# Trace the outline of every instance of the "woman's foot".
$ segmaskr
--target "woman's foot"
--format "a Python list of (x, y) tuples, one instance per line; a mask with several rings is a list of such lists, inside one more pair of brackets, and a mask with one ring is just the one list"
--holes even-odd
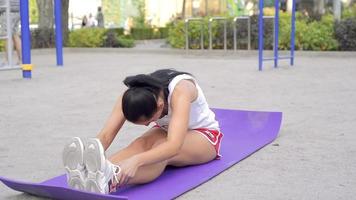
[(104, 150), (100, 141), (96, 138), (92, 138), (88, 140), (85, 148), (84, 157), (84, 162), (86, 166), (87, 172), (88, 170), (88, 175), (86, 183), (86, 191), (107, 194), (116, 190), (116, 186), (118, 182), (117, 176), (120, 172), (120, 168), (109, 161), (105, 158)]
[(74, 137), (65, 145), (62, 156), (63, 162), (63, 164), (65, 168), (67, 176), (67, 182), (70, 187), (76, 189), (80, 190), (84, 190), (85, 188), (86, 176), (86, 172), (85, 167), (83, 161), (84, 161), (83, 157), (84, 147), (83, 143), (79, 137)]

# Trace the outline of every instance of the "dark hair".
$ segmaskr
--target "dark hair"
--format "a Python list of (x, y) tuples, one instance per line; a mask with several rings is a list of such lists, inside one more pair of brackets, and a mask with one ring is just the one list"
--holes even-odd
[(190, 74), (185, 72), (181, 72), (171, 69), (161, 69), (163, 70), (158, 70), (150, 74), (142, 74), (131, 76), (125, 78), (124, 83), (128, 88), (124, 93), (122, 100), (122, 107), (123, 113), (125, 117), (128, 121), (134, 122), (138, 121), (140, 117), (144, 117), (147, 119), (151, 118), (157, 110), (157, 100), (161, 92), (163, 91), (165, 104), (167, 104), (167, 99), (169, 94), (168, 87), (171, 80), (178, 75), (185, 74)]

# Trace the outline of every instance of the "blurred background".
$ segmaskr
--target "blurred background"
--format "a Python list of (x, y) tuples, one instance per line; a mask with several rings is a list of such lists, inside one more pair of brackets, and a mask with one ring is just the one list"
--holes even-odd
[[(208, 48), (208, 18), (215, 16), (227, 17), (228, 22), (228, 48), (232, 49), (233, 32), (232, 19), (237, 16), (249, 16), (251, 19), (252, 49), (257, 49), (257, 26), (258, 0), (88, 0), (84, 1), (74, 0), (62, 0), (62, 27), (65, 47), (135, 47), (135, 41), (141, 40), (162, 39), (170, 48), (185, 48), (185, 32), (184, 19), (192, 17), (203, 17), (204, 29), (204, 48)], [(352, 51), (356, 50), (356, 0), (296, 0), (297, 19), (296, 28), (296, 50), (311, 50), (326, 51), (335, 50)], [(53, 0), (30, 0), (30, 24), (32, 41), (32, 48), (54, 48), (54, 33)], [(292, 7), (292, 0), (280, 0), (280, 29), (279, 48), (283, 50), (289, 49), (290, 33), (290, 14)], [(199, 22), (192, 22), (189, 26), (189, 37), (191, 41), (190, 49), (199, 49), (200, 27)], [(216, 22), (213, 27), (214, 49), (219, 49), (223, 48), (222, 42), (223, 38), (222, 23)], [(266, 20), (265, 40), (265, 49), (271, 49), (273, 22)], [(247, 30), (247, 22), (242, 20), (237, 22), (239, 38), (246, 38)], [(274, 15), (274, 0), (265, 0), (264, 15)], [(246, 40), (238, 41), (238, 49), (246, 49)], [(4, 48), (3, 41), (0, 41), (0, 51)]]

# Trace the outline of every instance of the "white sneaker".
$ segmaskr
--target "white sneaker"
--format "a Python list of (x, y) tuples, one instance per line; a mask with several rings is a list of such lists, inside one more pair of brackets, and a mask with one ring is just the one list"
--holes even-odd
[(110, 161), (106, 160), (103, 147), (99, 139), (95, 138), (90, 138), (86, 144), (84, 154), (84, 161), (87, 171), (88, 175), (85, 186), (86, 187), (86, 191), (99, 193), (106, 194), (110, 193), (112, 189), (113, 191), (112, 184), (114, 183), (118, 183), (117, 176), (120, 172), (119, 166), (113, 165)]
[(80, 190), (84, 190), (85, 188), (86, 176), (86, 172), (83, 160), (84, 145), (79, 137), (73, 137), (65, 146), (62, 155), (63, 163), (67, 176), (67, 182), (70, 187), (76, 189)]

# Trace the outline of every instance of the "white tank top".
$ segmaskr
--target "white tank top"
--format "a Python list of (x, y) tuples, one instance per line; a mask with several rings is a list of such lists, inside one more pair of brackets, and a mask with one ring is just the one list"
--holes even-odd
[(197, 83), (195, 79), (191, 76), (186, 74), (182, 74), (177, 76), (172, 79), (168, 86), (169, 93), (168, 100), (168, 114), (162, 118), (157, 120), (156, 123), (161, 127), (166, 130), (168, 130), (169, 123), (172, 115), (171, 110), (171, 97), (173, 93), (175, 87), (179, 82), (179, 81), (188, 79), (189, 80), (193, 80), (198, 91), (197, 98), (191, 104), (188, 129), (190, 130), (199, 128), (203, 128), (216, 130), (220, 131), (218, 121), (215, 120), (215, 115), (210, 109), (207, 102), (202, 90)]

